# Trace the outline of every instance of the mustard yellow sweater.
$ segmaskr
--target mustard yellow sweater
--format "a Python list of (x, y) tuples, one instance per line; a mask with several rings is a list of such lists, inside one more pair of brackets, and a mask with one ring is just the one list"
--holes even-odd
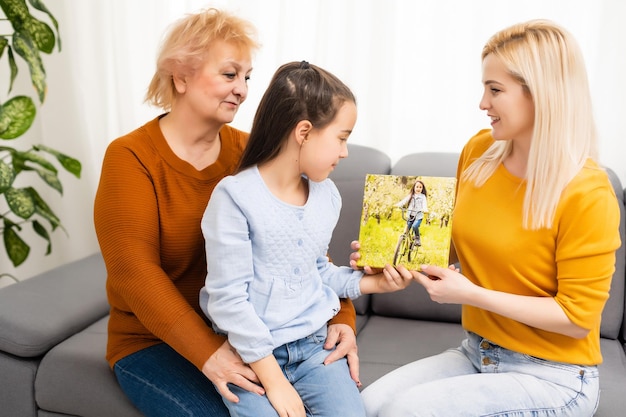
[[(591, 331), (586, 338), (578, 339), (538, 329), (476, 307), (463, 306), (462, 320), (464, 328), (482, 336), (505, 348), (548, 360), (585, 365), (599, 364), (602, 360), (599, 339), (601, 313), (608, 298), (611, 279), (614, 271), (615, 251), (620, 245), (618, 228), (620, 215), (614, 192), (606, 173), (591, 160), (586, 165), (563, 191), (552, 228), (534, 231), (522, 229), (522, 209), (526, 183), (511, 174), (501, 165), (489, 180), (479, 188), (464, 181), (459, 181), (453, 224), (453, 239), (464, 275), (482, 287), (514, 294), (553, 297), (573, 323)], [(485, 129), (471, 139), (463, 150), (459, 163), (459, 174), (494, 142), (489, 131)]]
[[(171, 150), (162, 134), (157, 117), (143, 126), (111, 143), (105, 153), (100, 181), (95, 200), (94, 218), (97, 235), (107, 270), (107, 295), (111, 306), (108, 334), (107, 359), (111, 366), (122, 357), (164, 341), (200, 369), (206, 361), (225, 340), (213, 332), (199, 307), (199, 290), (204, 284), (206, 273), (205, 250), (200, 221), (215, 185), (225, 176), (234, 173), (249, 135), (226, 125), (220, 132), (221, 152), (215, 163), (200, 171), (176, 156)], [(333, 321), (355, 327), (354, 309), (350, 301), (342, 300), (342, 309)]]

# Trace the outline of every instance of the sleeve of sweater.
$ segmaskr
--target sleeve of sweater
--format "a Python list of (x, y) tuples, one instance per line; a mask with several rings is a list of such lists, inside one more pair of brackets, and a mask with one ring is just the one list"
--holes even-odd
[(345, 266), (336, 266), (329, 261), (328, 257), (324, 256), (319, 258), (317, 263), (320, 274), (325, 285), (329, 286), (340, 298), (356, 299), (362, 295), (360, 289), (360, 281), (364, 274), (362, 271), (357, 271)]
[(274, 348), (272, 336), (269, 329), (256, 312), (253, 305), (249, 300), (248, 288), (254, 277), (252, 246), (249, 234), (248, 221), (242, 209), (234, 200), (231, 193), (237, 193), (237, 188), (229, 189), (229, 184), (238, 182), (235, 177), (227, 177), (217, 185), (208, 204), (201, 223), (202, 230), (205, 240), (207, 259), (207, 275), (205, 283), (206, 295), (206, 305), (202, 306), (215, 326), (227, 334), (229, 341), (245, 362), (252, 362), (270, 355)]
[(620, 216), (619, 209), (613, 189), (604, 171), (596, 167), (585, 167), (581, 172), (568, 186), (564, 193), (556, 215), (558, 229), (555, 259), (558, 267), (558, 290), (555, 299), (573, 323), (589, 330), (599, 325), (603, 308), (608, 298), (612, 276), (615, 269), (615, 252), (620, 246), (619, 226)]
[(403, 199), (393, 205), (396, 207), (404, 207), (410, 199), (411, 195), (410, 194), (406, 196)]
[(340, 310), (336, 316), (329, 322), (329, 325), (338, 324), (345, 324), (351, 327), (354, 333), (356, 334), (356, 311), (354, 305), (350, 299), (344, 298), (340, 298)]
[(136, 315), (137, 321), (127, 321), (123, 331), (136, 333), (140, 337), (144, 335), (149, 338), (157, 337), (169, 345), (200, 369), (208, 358), (223, 342), (224, 338), (215, 334), (202, 318), (182, 295), (172, 280), (161, 267), (159, 206), (149, 169), (137, 154), (137, 150), (118, 142), (113, 142), (109, 147), (103, 162), (102, 173), (94, 207), (94, 219), (97, 235), (108, 273), (107, 288), (110, 303), (122, 315)]

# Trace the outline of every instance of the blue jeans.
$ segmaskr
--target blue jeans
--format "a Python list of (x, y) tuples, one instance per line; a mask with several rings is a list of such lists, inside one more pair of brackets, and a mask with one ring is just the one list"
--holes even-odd
[[(323, 362), (330, 351), (323, 348), (326, 337), (326, 326), (314, 334), (302, 339), (288, 343), (275, 349), (273, 353), (282, 369), (285, 376), (294, 387), (302, 399), (307, 417), (365, 417), (365, 412), (358, 388), (350, 376), (346, 358), (337, 361), (325, 366)], [(261, 396), (244, 390), (229, 383), (229, 387), (241, 400), (236, 404), (223, 399), (233, 417), (274, 417), (279, 416), (266, 396)]]
[(596, 366), (580, 366), (543, 360), (502, 348), (473, 333), (469, 333), (459, 348), (451, 349), (438, 355), (413, 362), (389, 373), (366, 388), (362, 393), (368, 417), (450, 416), (547, 417), (566, 416), (577, 417), (592, 416), (597, 408), (599, 397), (599, 374)]
[(423, 218), (419, 218), (419, 219), (410, 220), (408, 221), (409, 225), (409, 228), (412, 228), (414, 232), (415, 237), (420, 237), (420, 231), (419, 229), (423, 220)]
[(123, 391), (135, 406), (146, 416), (151, 417), (155, 416), (170, 417), (174, 416), (215, 417), (229, 417), (228, 411), (224, 405), (221, 397), (211, 382), (201, 371), (166, 344), (158, 344), (135, 353), (119, 360), (114, 366), (114, 372)]

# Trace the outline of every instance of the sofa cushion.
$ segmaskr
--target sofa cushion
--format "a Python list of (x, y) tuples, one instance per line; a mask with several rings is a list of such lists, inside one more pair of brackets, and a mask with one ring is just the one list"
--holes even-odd
[(105, 359), (108, 315), (85, 329), (57, 345), (42, 359), (35, 382), (35, 393), (38, 406), (42, 409), (50, 412), (81, 416), (108, 417), (141, 417), (142, 415), (130, 402), (121, 390), (112, 371)]
[(459, 346), (465, 335), (462, 327), (458, 324), (375, 316), (371, 316), (366, 326), (357, 337), (360, 362), (360, 378), (364, 388), (383, 375), (402, 365), (422, 358), (440, 353), (449, 348)]
[[(44, 353), (53, 346), (107, 314), (109, 307), (107, 302), (105, 289), (106, 273), (103, 260), (99, 252), (86, 258), (67, 264), (26, 280), (4, 288), (0, 292), (0, 350), (22, 357), (35, 357)], [(29, 300), (28, 304), (22, 301)]]
[(404, 318), (418, 320), (426, 320), (440, 322), (461, 323), (461, 305), (455, 304), (440, 304), (432, 301), (424, 288), (419, 284), (415, 282), (402, 291), (392, 293), (378, 294), (371, 295), (371, 310), (373, 314), (382, 316)]
[(603, 363), (599, 366), (600, 376), (600, 387), (601, 391), (599, 407), (594, 417), (612, 417), (624, 415), (626, 408), (626, 355), (619, 341), (601, 338), (601, 349), (603, 357)]
[[(419, 359), (441, 353), (447, 349), (459, 346), (465, 334), (460, 325), (456, 324), (373, 316), (357, 338), (359, 349), (360, 365), (360, 377), (364, 388), (382, 376), (403, 365)], [(601, 339), (601, 346), (605, 362), (599, 366), (601, 393), (600, 404), (595, 417), (613, 417), (622, 415), (626, 409), (626, 396), (624, 392), (626, 385), (626, 356), (620, 343), (615, 340)]]
[(25, 359), (1, 352), (0, 353), (0, 415), (5, 416), (36, 417), (37, 413), (34, 400), (33, 384), (36, 376), (39, 359)]

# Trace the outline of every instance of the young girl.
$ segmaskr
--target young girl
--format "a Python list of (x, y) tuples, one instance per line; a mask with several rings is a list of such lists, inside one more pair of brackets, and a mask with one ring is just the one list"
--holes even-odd
[(229, 387), (240, 398), (239, 402), (224, 401), (232, 415), (260, 417), (267, 416), (364, 416), (365, 412), (357, 386), (350, 377), (346, 359), (324, 366), (324, 358), (330, 353), (323, 348), (328, 322), (339, 310), (339, 297), (355, 298), (367, 293), (396, 291), (410, 285), (412, 274), (405, 269), (386, 266), (382, 273), (368, 275), (332, 264), (326, 255), (332, 232), (337, 222), (341, 206), (341, 197), (333, 182), (327, 177), (341, 159), (348, 156), (346, 142), (356, 122), (355, 98), (347, 86), (327, 71), (304, 62), (284, 64), (278, 69), (260, 103), (238, 173), (223, 180), (216, 186), (202, 220), (202, 230), (205, 237), (208, 269), (205, 286), (200, 293), (201, 306), (218, 332), (225, 334), (242, 359), (254, 369), (267, 395), (262, 397), (234, 386)]
[(425, 212), (428, 212), (427, 201), (427, 190), (425, 184), (420, 180), (416, 180), (409, 194), (404, 198), (400, 202), (396, 203), (396, 207), (406, 207), (407, 211), (407, 224), (409, 228), (413, 227), (415, 243), (419, 246), (421, 246), (420, 226), (423, 220)]

